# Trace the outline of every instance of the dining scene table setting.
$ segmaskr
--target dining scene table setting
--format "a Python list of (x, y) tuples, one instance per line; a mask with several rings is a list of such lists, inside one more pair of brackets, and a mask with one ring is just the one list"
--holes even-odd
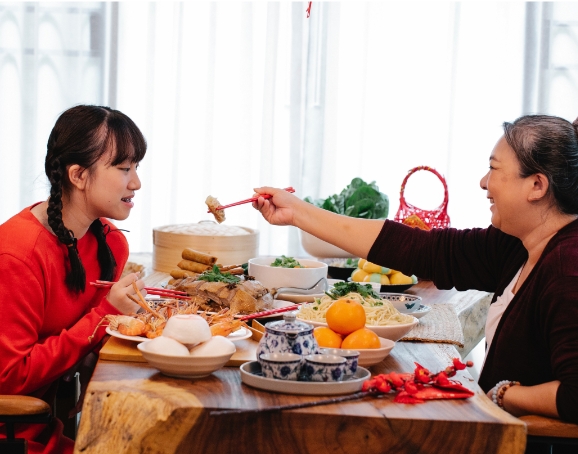
[[(374, 350), (361, 348), (356, 371), (339, 380), (315, 381), (302, 377), (287, 380), (271, 375), (270, 364), (275, 368), (275, 335), (287, 327), (299, 331), (301, 307), (321, 302), (326, 295), (349, 281), (332, 278), (327, 262), (337, 264), (338, 260), (312, 257), (258, 257), (248, 260), (247, 275), (257, 274), (251, 283), (263, 279), (274, 293), (259, 296), (271, 300), (264, 311), (258, 304), (253, 309), (259, 317), (246, 315), (242, 326), (224, 337), (234, 348), (232, 354), (227, 345), (217, 345), (224, 353), (219, 363), (187, 369), (186, 363), (196, 361), (189, 358), (163, 363), (176, 347), (166, 342), (175, 329), (166, 324), (162, 343), (142, 335), (122, 335), (111, 321), (106, 330), (111, 335), (100, 351), (97, 365), (86, 392), (74, 452), (92, 453), (144, 451), (149, 452), (247, 452), (251, 451), (302, 452), (437, 452), (441, 451), (523, 453), (526, 441), (526, 424), (493, 405), (461, 361), (483, 338), (484, 318), (492, 295), (486, 292), (474, 291), (439, 290), (429, 281), (418, 280), (403, 287), (371, 285), (384, 298), (388, 297), (414, 321), (404, 332), (396, 332), (388, 327), (379, 332), (396, 340), (379, 337), (381, 344)], [(168, 298), (186, 295), (184, 282), (195, 277), (174, 278), (191, 266), (182, 257), (203, 253), (183, 245), (182, 241), (195, 247), (197, 225), (156, 229), (165, 236), (155, 237), (154, 253), (132, 253), (126, 270), (141, 270), (148, 294), (143, 300), (150, 312), (160, 312)], [(402, 380), (419, 375), (425, 370), (429, 376), (420, 392), (424, 399), (416, 399), (402, 390), (411, 386)], [(212, 254), (222, 263), (205, 264), (205, 272), (230, 276), (224, 263), (237, 263), (221, 251)], [(310, 291), (293, 290), (280, 276), (300, 272), (312, 275), (301, 279), (299, 286)], [(297, 261), (304, 268), (286, 268), (269, 265), (275, 261)], [(319, 275), (327, 282), (327, 293), (314, 288)], [(452, 388), (436, 387), (447, 372)], [(220, 228), (229, 231), (228, 226), (211, 224), (213, 234)], [(310, 350), (298, 355), (300, 365)], [(310, 328), (327, 324), (311, 321)], [(392, 386), (384, 391), (382, 378)], [(242, 248), (250, 249), (252, 244), (240, 242)], [(186, 302), (177, 298), (174, 308)], [(96, 282), (92, 285), (108, 286), (108, 282)], [(190, 315), (173, 315), (172, 320)], [(206, 281), (205, 286), (218, 284)]]

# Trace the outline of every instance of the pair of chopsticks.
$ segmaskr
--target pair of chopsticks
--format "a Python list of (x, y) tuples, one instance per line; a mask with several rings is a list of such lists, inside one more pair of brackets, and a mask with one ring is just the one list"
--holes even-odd
[(265, 316), (286, 312), (296, 310), (299, 308), (302, 303), (275, 309), (269, 310), (255, 313), (246, 315), (238, 318), (242, 321), (249, 320)]
[[(190, 296), (185, 292), (167, 289), (155, 287), (144, 287), (148, 294), (162, 296), (177, 299), (184, 299), (189, 300)], [(109, 288), (116, 283), (115, 282), (99, 280), (94, 282), (90, 282), (90, 285), (100, 288)]]
[[(254, 197), (237, 202), (222, 206), (219, 206), (214, 209), (217, 210), (223, 210), (223, 209), (243, 204), (250, 203), (257, 201), (259, 197), (266, 199), (273, 197), (269, 194), (263, 194), (256, 197)], [(293, 193), (296, 191), (293, 187), (284, 188), (284, 190), (288, 192)], [(208, 209), (207, 213), (211, 213), (210, 209), (209, 211)]]

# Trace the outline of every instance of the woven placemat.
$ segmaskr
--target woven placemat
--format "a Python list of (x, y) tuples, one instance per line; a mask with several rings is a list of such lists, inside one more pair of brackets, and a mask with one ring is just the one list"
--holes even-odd
[(453, 306), (446, 304), (433, 304), (430, 312), (419, 320), (419, 324), (412, 329), (407, 335), (400, 339), (400, 341), (410, 341), (429, 342), (453, 344), (463, 348), (464, 346), (464, 337), (461, 324)]

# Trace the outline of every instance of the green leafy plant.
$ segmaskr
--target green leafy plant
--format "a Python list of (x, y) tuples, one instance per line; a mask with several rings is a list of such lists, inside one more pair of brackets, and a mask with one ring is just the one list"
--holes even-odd
[(371, 219), (387, 219), (389, 208), (389, 200), (387, 195), (380, 192), (375, 182), (367, 183), (360, 178), (354, 178), (349, 185), (338, 194), (332, 195), (325, 199), (318, 199), (314, 200), (310, 197), (305, 197), (304, 200), (326, 210), (352, 217)]
[(380, 295), (376, 292), (370, 284), (362, 284), (355, 282), (338, 282), (334, 284), (333, 290), (325, 293), (333, 299), (338, 299), (345, 296), (350, 293), (359, 293), (363, 297), (370, 297), (380, 299)]

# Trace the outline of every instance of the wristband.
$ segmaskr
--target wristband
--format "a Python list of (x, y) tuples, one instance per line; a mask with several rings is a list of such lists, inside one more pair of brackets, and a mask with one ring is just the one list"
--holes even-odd
[(513, 386), (520, 385), (520, 382), (516, 381), (503, 380), (498, 382), (493, 389), (492, 396), (492, 400), (498, 407), (503, 408), (503, 398), (505, 393), (509, 388)]

